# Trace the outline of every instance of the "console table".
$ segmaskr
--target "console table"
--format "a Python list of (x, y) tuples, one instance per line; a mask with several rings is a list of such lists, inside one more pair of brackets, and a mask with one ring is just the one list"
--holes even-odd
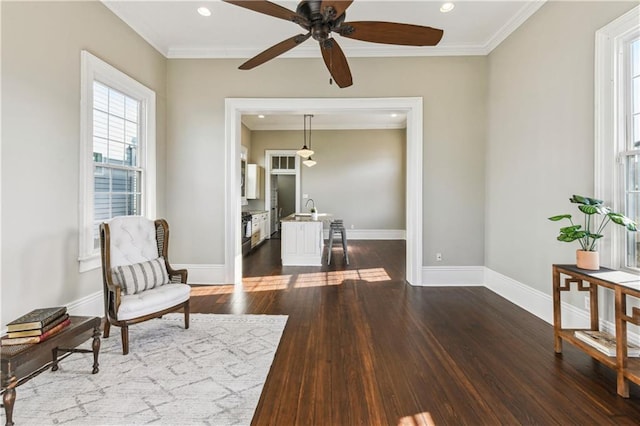
[[(628, 298), (640, 299), (640, 276), (606, 268), (601, 268), (597, 271), (591, 271), (578, 268), (574, 265), (553, 265), (553, 298), (554, 320), (554, 348), (556, 353), (562, 353), (562, 342), (566, 341), (581, 349), (593, 358), (616, 371), (617, 377), (617, 394), (625, 398), (629, 398), (629, 381), (640, 385), (640, 358), (628, 358), (627, 353), (627, 323), (640, 325), (640, 308), (632, 307), (630, 315), (627, 308)], [(615, 300), (614, 305), (616, 350), (616, 356), (608, 356), (604, 353), (575, 337), (575, 329), (568, 329), (562, 328), (561, 312), (561, 293), (572, 291), (572, 284), (576, 284), (576, 290), (580, 292), (589, 292), (590, 298), (590, 330), (599, 330), (598, 295), (598, 287), (606, 288), (613, 291)]]
[[(72, 353), (79, 352), (86, 352), (93, 353), (93, 374), (98, 373), (98, 355), (100, 347), (100, 331), (101, 319), (97, 317), (70, 316), (71, 324), (57, 334), (42, 342), (35, 344), (3, 346), (0, 348), (1, 354), (1, 382), (7, 426), (13, 425), (13, 408), (16, 397), (15, 388), (49, 368), (53, 371), (58, 370), (58, 362)], [(75, 348), (84, 342), (93, 337), (92, 350)], [(64, 353), (60, 358), (58, 353)]]

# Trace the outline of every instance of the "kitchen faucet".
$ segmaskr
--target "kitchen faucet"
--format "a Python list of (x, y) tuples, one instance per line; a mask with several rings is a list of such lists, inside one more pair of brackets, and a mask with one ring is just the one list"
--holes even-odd
[(313, 203), (312, 204), (312, 206), (311, 210), (315, 210), (315, 203), (313, 199), (310, 198), (306, 201), (305, 206), (306, 207), (308, 207), (309, 202)]

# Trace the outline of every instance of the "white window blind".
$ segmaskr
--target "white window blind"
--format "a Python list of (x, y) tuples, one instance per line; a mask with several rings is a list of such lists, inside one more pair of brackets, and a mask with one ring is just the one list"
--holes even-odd
[[(627, 96), (626, 109), (627, 124), (625, 134), (625, 146), (621, 154), (623, 160), (625, 172), (624, 185), (624, 197), (626, 204), (626, 215), (640, 224), (640, 170), (639, 166), (640, 154), (640, 37), (634, 37), (624, 48), (624, 56), (628, 59), (625, 63), (625, 79), (624, 90)], [(639, 233), (626, 233), (626, 266), (635, 269), (640, 269), (640, 238)]]
[(115, 216), (141, 214), (142, 189), (141, 184), (144, 172), (138, 160), (138, 141), (141, 130), (139, 120), (140, 102), (95, 80), (93, 86), (93, 151), (94, 173), (94, 202), (93, 245), (95, 249), (99, 248), (99, 224)]
[[(604, 200), (613, 206), (613, 210), (624, 214), (636, 222), (640, 221), (640, 169), (638, 165), (640, 158), (640, 22), (638, 18), (640, 5), (596, 32), (595, 79), (595, 181), (596, 197)], [(624, 227), (610, 226), (607, 231), (611, 238), (606, 237), (600, 245), (601, 259), (606, 260), (602, 265), (634, 272), (640, 272), (640, 233), (627, 231)]]
[(124, 215), (141, 215), (155, 220), (156, 187), (155, 158), (155, 92), (86, 51), (81, 52), (81, 109), (79, 251), (80, 272), (100, 267), (99, 248), (99, 224), (113, 217)]

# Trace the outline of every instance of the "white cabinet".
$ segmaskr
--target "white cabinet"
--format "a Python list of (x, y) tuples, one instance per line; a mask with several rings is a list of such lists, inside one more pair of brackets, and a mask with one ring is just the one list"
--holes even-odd
[(301, 266), (305, 265), (314, 266), (318, 266), (322, 265), (323, 238), (323, 225), (322, 221), (282, 221), (281, 250), (282, 266)]
[(256, 164), (247, 164), (246, 177), (246, 199), (260, 199), (262, 191), (262, 182), (264, 174), (264, 169)]
[(262, 213), (264, 214), (261, 214), (259, 230), (260, 232), (260, 242), (264, 241), (267, 237), (268, 231), (267, 233), (268, 223), (268, 214), (266, 213)]
[(252, 219), (251, 224), (252, 228), (251, 239), (251, 246), (252, 248), (256, 246), (266, 239), (267, 235), (267, 231), (268, 213), (265, 212), (261, 213), (256, 213), (252, 214)]
[(247, 171), (247, 160), (248, 152), (247, 147), (241, 146), (240, 163), (240, 187), (241, 201), (241, 205), (248, 205), (246, 194), (246, 187), (247, 189), (246, 181), (247, 175), (246, 177)]

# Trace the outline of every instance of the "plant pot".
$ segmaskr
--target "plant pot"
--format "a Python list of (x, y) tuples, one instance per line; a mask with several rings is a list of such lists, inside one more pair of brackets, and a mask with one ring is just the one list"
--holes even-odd
[(589, 270), (600, 270), (599, 256), (599, 252), (595, 251), (576, 250), (576, 266), (579, 268)]

